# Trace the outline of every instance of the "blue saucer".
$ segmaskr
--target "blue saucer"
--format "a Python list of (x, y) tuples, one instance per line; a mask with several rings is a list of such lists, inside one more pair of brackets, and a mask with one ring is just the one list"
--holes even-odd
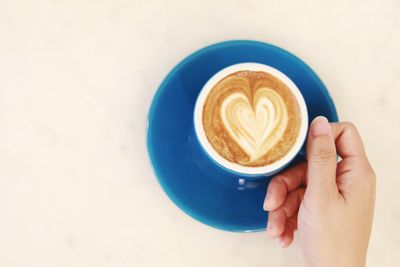
[[(308, 108), (310, 121), (318, 115), (324, 115), (331, 121), (337, 121), (338, 119), (334, 104), (326, 88), (316, 74), (303, 62), (298, 58), (285, 50), (269, 44), (253, 41), (228, 41), (206, 47), (194, 53), (183, 60), (169, 73), (160, 86), (153, 100), (149, 114), (147, 138), (147, 143), (150, 159), (159, 182), (172, 201), (185, 212), (192, 217), (210, 226), (224, 230), (243, 232), (262, 230), (266, 227), (267, 214), (262, 208), (269, 177), (258, 180), (251, 180), (226, 172), (215, 165), (204, 153), (195, 135), (193, 120), (193, 114), (195, 102), (200, 90), (209, 78), (218, 71), (230, 65), (243, 62), (256, 62), (269, 65), (283, 72), (298, 86), (304, 97)], [(301, 154), (292, 164), (302, 159)]]

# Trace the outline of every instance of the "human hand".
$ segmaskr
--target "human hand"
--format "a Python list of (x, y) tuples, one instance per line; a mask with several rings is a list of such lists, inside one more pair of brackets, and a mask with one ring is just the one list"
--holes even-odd
[[(263, 208), (269, 212), (267, 234), (268, 238), (278, 238), (282, 247), (287, 247), (293, 242), (294, 232), (298, 227), (298, 239), (303, 253), (308, 266), (323, 267), (354, 267), (365, 266), (365, 261), (372, 224), (375, 198), (375, 174), (366, 156), (362, 142), (357, 130), (351, 123), (328, 123), (325, 117), (318, 117), (311, 123), (307, 144), (307, 161), (292, 167), (275, 176), (270, 182)], [(337, 163), (337, 153), (342, 159)]]

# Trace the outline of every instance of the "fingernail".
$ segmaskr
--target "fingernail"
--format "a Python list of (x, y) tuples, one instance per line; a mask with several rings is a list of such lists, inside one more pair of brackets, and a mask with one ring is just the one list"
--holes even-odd
[(324, 135), (332, 135), (331, 128), (328, 121), (326, 117), (321, 116), (317, 116), (313, 121), (310, 128), (311, 135), (315, 137), (315, 136)]
[(285, 244), (284, 239), (280, 238), (279, 239), (279, 246), (282, 248), (286, 247), (285, 246)]
[(269, 193), (267, 193), (264, 201), (263, 208), (265, 211), (268, 211), (268, 208), (270, 197)]

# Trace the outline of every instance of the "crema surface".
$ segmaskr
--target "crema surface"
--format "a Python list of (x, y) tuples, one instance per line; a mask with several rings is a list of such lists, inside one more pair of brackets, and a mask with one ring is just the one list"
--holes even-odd
[(229, 75), (218, 82), (211, 90), (204, 104), (202, 122), (208, 140), (212, 146), (221, 156), (230, 161), (245, 166), (252, 166), (256, 167), (270, 164), (278, 160), (288, 153), (291, 148), (295, 143), (300, 130), (301, 116), (299, 105), (296, 98), (287, 85), (271, 74), (260, 71), (240, 71)]

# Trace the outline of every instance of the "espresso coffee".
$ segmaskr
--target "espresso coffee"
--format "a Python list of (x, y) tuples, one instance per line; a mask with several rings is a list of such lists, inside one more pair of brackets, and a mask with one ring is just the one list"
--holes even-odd
[(271, 164), (285, 156), (295, 143), (300, 131), (302, 121), (299, 103), (289, 87), (279, 79), (271, 74), (261, 71), (244, 70), (236, 72), (225, 77), (215, 84), (209, 93), (204, 103), (202, 114), (202, 124), (207, 138), (215, 151), (228, 161), (249, 167), (259, 167)]

